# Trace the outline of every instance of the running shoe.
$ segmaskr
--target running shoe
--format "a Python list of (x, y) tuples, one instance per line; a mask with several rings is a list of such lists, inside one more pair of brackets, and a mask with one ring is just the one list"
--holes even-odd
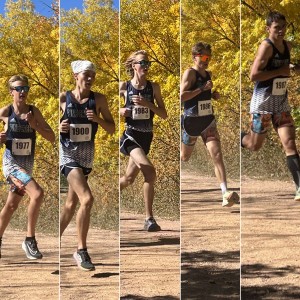
[(230, 207), (234, 205), (235, 204), (239, 204), (239, 196), (236, 192), (232, 191), (226, 191), (223, 195), (223, 199), (222, 206), (225, 207)]
[(88, 250), (79, 250), (74, 253), (73, 256), (79, 268), (85, 271), (93, 271), (95, 270), (95, 266), (94, 265), (91, 261), (91, 259), (87, 251)]
[(300, 187), (299, 187), (296, 192), (294, 200), (296, 201), (300, 201)]
[(31, 260), (38, 259), (42, 259), (43, 257), (43, 256), (39, 250), (37, 246), (37, 241), (34, 239), (30, 240), (27, 240), (23, 241), (22, 246), (22, 248), (25, 252), (28, 259), (33, 259)]
[(145, 220), (144, 226), (144, 230), (145, 230), (149, 232), (154, 232), (162, 230), (160, 229), (162, 228), (158, 225), (156, 221), (153, 217), (149, 217), (149, 218)]

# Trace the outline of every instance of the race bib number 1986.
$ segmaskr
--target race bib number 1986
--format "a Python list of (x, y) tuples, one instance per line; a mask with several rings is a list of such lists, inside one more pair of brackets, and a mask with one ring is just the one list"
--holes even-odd
[(204, 116), (211, 115), (212, 113), (212, 109), (211, 100), (201, 100), (203, 101), (198, 101), (198, 116)]

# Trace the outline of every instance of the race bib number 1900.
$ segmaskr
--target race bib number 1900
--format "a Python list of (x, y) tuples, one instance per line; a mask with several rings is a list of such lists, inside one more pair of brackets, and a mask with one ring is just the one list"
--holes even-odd
[(70, 140), (73, 142), (82, 142), (89, 141), (91, 140), (92, 126), (91, 124), (70, 124)]
[(13, 139), (12, 142), (12, 154), (15, 155), (26, 155), (26, 156), (31, 154), (31, 151), (32, 141), (29, 137), (28, 139)]
[(278, 96), (285, 95), (286, 93), (287, 88), (287, 84), (288, 78), (277, 78), (273, 80), (272, 95)]
[(198, 116), (205, 116), (210, 115), (214, 112), (212, 112), (212, 107), (211, 100), (201, 100), (203, 101), (198, 101)]
[(135, 120), (142, 120), (149, 119), (150, 117), (150, 109), (147, 107), (142, 106), (138, 105), (136, 105), (132, 107), (132, 118)]

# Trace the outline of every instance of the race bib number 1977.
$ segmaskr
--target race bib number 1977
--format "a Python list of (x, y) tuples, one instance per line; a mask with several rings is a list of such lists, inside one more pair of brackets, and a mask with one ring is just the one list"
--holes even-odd
[(12, 154), (15, 155), (26, 155), (26, 156), (31, 154), (31, 152), (32, 140), (29, 138), (25, 139), (13, 139), (12, 142)]

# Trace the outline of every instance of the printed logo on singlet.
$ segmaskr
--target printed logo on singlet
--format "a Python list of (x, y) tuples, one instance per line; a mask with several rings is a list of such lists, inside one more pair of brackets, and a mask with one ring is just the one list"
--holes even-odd
[(86, 111), (84, 110), (79, 110), (75, 108), (69, 108), (68, 106), (67, 111), (67, 117), (72, 118), (72, 117), (75, 118), (86, 118)]
[(288, 65), (289, 64), (289, 60), (287, 59), (281, 60), (283, 59), (273, 59), (271, 65), (271, 66), (276, 68), (280, 67), (284, 65)]
[(33, 132), (32, 127), (31, 129), (30, 125), (23, 125), (17, 124), (16, 120), (15, 119), (11, 119), (9, 125), (10, 130), (13, 132), (18, 132), (29, 133)]

